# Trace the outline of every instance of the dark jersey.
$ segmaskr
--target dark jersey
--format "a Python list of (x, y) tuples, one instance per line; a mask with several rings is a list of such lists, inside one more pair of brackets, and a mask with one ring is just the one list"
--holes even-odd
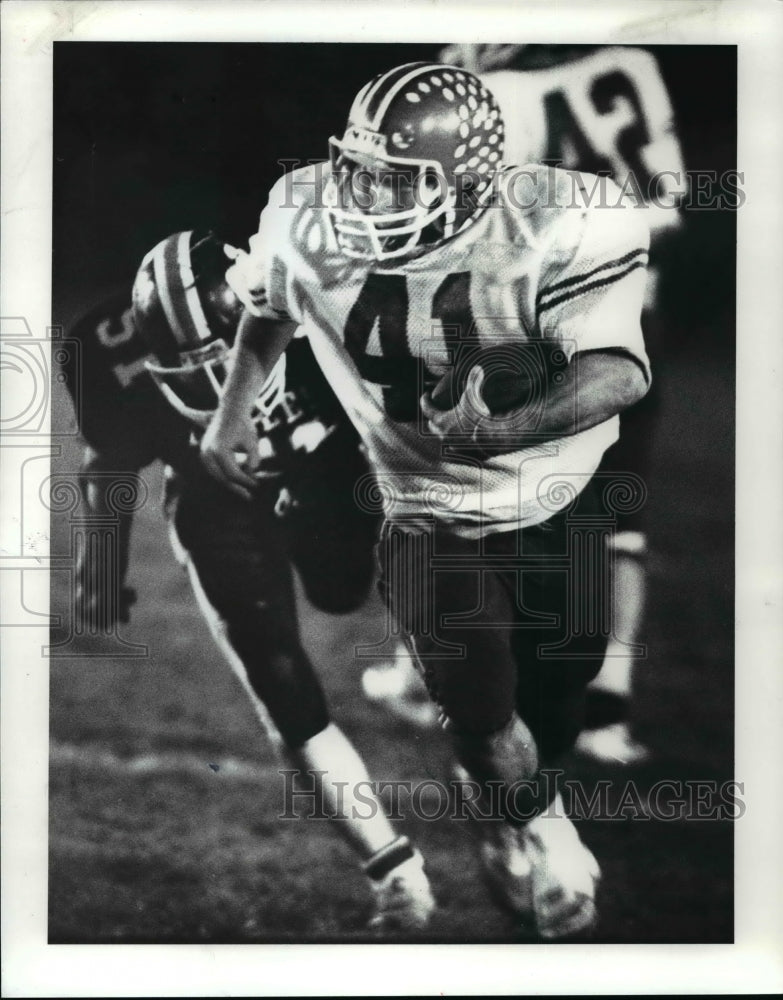
[(150, 351), (132, 323), (129, 288), (122, 288), (109, 294), (79, 319), (69, 331), (69, 336), (78, 342), (80, 350), (68, 353), (64, 364), (65, 384), (70, 392), (77, 421), (82, 435), (91, 448), (119, 470), (137, 470), (160, 458), (180, 469), (189, 462), (191, 427), (165, 401), (144, 365)]
[[(73, 325), (68, 335), (79, 342), (79, 351), (68, 352), (63, 367), (80, 430), (87, 443), (118, 470), (138, 470), (159, 458), (182, 474), (192, 473), (197, 459), (196, 439), (200, 431), (168, 402), (145, 365), (155, 359), (133, 323), (129, 289), (121, 288), (107, 295)], [(273, 449), (275, 462), (281, 474), (318, 446), (327, 435), (339, 426), (346, 433), (348, 421), (336, 396), (321, 373), (306, 339), (293, 342), (286, 352), (285, 391), (280, 403), (265, 422), (266, 453)], [(350, 446), (359, 447), (354, 436)]]

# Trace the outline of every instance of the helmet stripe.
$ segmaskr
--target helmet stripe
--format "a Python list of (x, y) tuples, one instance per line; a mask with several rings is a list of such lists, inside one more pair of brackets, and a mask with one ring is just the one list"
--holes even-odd
[[(403, 87), (422, 74), (432, 72), (443, 72), (443, 65), (435, 63), (409, 63), (391, 70), (381, 76), (366, 93), (360, 93), (355, 103), (355, 107), (363, 112), (367, 119), (366, 127), (376, 131), (380, 130), (383, 117), (391, 103)], [(365, 124), (363, 121), (356, 124)]]
[(349, 120), (365, 127), (369, 127), (369, 121), (365, 104), (366, 96), (370, 93), (375, 83), (371, 80), (359, 92), (354, 100), (349, 113)]
[(193, 346), (194, 340), (187, 309), (183, 308), (182, 295), (182, 284), (178, 259), (178, 246), (180, 233), (164, 240), (154, 249), (154, 274), (160, 300), (170, 329), (179, 346), (186, 348)]
[(187, 340), (182, 328), (175, 309), (169, 277), (169, 270), (167, 266), (168, 249), (172, 241), (171, 236), (157, 245), (152, 251), (154, 279), (159, 298), (169, 327), (177, 343), (182, 346), (187, 346)]
[(212, 335), (201, 302), (192, 269), (190, 254), (190, 243), (192, 232), (183, 232), (180, 236), (178, 242), (178, 259), (182, 284), (185, 294), (185, 300), (197, 337), (203, 341), (209, 340)]
[[(378, 106), (384, 95), (397, 78), (409, 71), (409, 66), (403, 67), (398, 66), (381, 75), (374, 80), (369, 82), (358, 95), (351, 110), (351, 120), (367, 128), (373, 129), (377, 128), (376, 114)], [(357, 120), (357, 112), (363, 116), (363, 120)]]
[(153, 249), (153, 267), (158, 294), (170, 329), (179, 346), (183, 348), (191, 348), (211, 336), (207, 322), (200, 303), (190, 262), (190, 241), (192, 233), (187, 231), (168, 237)]

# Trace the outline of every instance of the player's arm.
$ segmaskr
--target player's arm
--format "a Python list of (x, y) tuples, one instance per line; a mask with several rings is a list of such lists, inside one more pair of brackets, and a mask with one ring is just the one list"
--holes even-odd
[(299, 323), (292, 316), (285, 276), (287, 269), (286, 254), (290, 248), (292, 236), (289, 229), (297, 214), (280, 206), (288, 206), (287, 174), (270, 190), (268, 202), (261, 214), (258, 231), (249, 239), (249, 252), (239, 251), (232, 266), (226, 272), (226, 280), (244, 306), (234, 345), (232, 366), (217, 410), (201, 441), (202, 460), (210, 474), (238, 495), (250, 499), (258, 483), (252, 474), (259, 464), (258, 433), (250, 418), (254, 403), (275, 365), (292, 339)]
[[(645, 396), (651, 377), (640, 325), (650, 234), (638, 209), (630, 206), (599, 209), (587, 203), (581, 216), (561, 214), (560, 229), (545, 262), (536, 295), (535, 342), (550, 359), (558, 353), (567, 364), (555, 371), (547, 361), (533, 385), (525, 406), (497, 405), (489, 391), (482, 393), (483, 370), (475, 366), (455, 409), (439, 412), (425, 396), (421, 405), (433, 432), (444, 438), (471, 430), (474, 441), (482, 443), (489, 454), (497, 454), (579, 433), (610, 419)], [(609, 195), (620, 191), (607, 181)]]
[(251, 414), (254, 403), (276, 363), (293, 337), (298, 324), (289, 320), (275, 320), (259, 317), (246, 309), (240, 322), (235, 345), (232, 367), (216, 413), (202, 439), (201, 452), (204, 465), (213, 476), (236, 494), (250, 499), (257, 484), (252, 474), (258, 463), (257, 430), (251, 419)]
[(481, 445), (487, 454), (498, 454), (576, 434), (610, 419), (642, 398), (649, 386), (643, 370), (633, 358), (617, 351), (596, 350), (575, 353), (565, 371), (542, 387), (543, 405), (527, 406), (493, 414), (482, 399), (483, 370), (478, 366), (469, 374), (468, 385), (455, 409), (445, 411), (435, 408), (428, 393), (421, 400), (422, 411), (427, 419), (430, 431), (445, 439), (464, 432), (466, 427), (473, 427), (473, 442)]

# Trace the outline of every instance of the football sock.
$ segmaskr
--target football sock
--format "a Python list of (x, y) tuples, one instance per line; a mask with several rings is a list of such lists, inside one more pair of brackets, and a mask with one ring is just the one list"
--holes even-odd
[[(295, 765), (311, 777), (317, 798), (328, 815), (334, 816), (336, 828), (363, 860), (373, 857), (395, 840), (394, 831), (379, 800), (374, 796), (374, 807), (368, 816), (364, 814), (367, 804), (367, 789), (372, 787), (364, 762), (349, 740), (333, 722), (296, 750), (289, 750), (288, 755)], [(358, 789), (365, 789), (363, 796), (358, 796)]]
[(412, 846), (407, 836), (400, 836), (374, 854), (364, 863), (363, 868), (368, 877), (375, 881), (379, 881), (395, 868), (415, 856)]

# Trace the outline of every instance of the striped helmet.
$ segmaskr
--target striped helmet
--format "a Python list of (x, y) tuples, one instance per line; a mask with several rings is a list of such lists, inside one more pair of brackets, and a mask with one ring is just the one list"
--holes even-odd
[[(363, 87), (353, 102), (343, 139), (330, 138), (332, 181), (329, 186), (327, 203), (339, 246), (347, 256), (383, 260), (416, 255), (462, 231), (480, 215), (488, 203), (503, 155), (504, 127), (498, 103), (479, 78), (464, 69), (436, 63), (419, 62), (403, 65), (380, 75)], [(391, 180), (403, 185), (404, 196), (392, 200), (376, 197), (381, 185)]]
[[(230, 354), (242, 312), (241, 303), (225, 280), (225, 272), (239, 252), (210, 233), (202, 234), (187, 231), (170, 235), (155, 246), (145, 257), (137, 273), (133, 288), (133, 317), (135, 325), (157, 360), (147, 362), (147, 367), (167, 401), (181, 414), (200, 427), (206, 427), (218, 405), (230, 364)], [(283, 401), (285, 390), (285, 359), (283, 355), (256, 402), (256, 418), (261, 431), (272, 421), (272, 413)]]

